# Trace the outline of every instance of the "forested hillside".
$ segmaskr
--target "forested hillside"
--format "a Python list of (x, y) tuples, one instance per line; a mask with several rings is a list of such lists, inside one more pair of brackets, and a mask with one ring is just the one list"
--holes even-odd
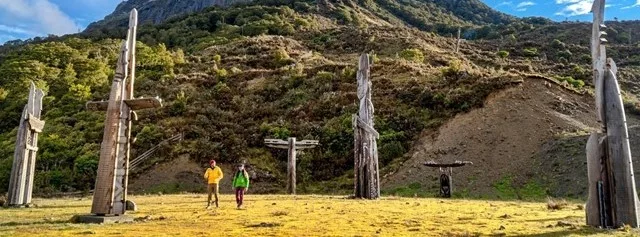
[[(589, 81), (588, 47), (583, 43), (547, 34), (548, 42), (533, 39), (543, 29), (566, 26), (539, 19), (519, 19), (494, 11), (476, 0), (442, 1), (285, 1), (261, 0), (222, 8), (212, 8), (159, 20), (160, 24), (144, 24), (139, 27), (137, 58), (136, 96), (160, 96), (166, 105), (161, 109), (141, 112), (133, 133), (137, 138), (133, 153), (134, 157), (166, 138), (182, 132), (185, 140), (174, 146), (163, 146), (157, 156), (143, 165), (142, 172), (154, 164), (186, 155), (200, 164), (214, 157), (222, 163), (249, 162), (256, 173), (258, 182), (284, 182), (286, 152), (265, 148), (263, 138), (320, 139), (321, 146), (300, 155), (298, 174), (301, 192), (331, 192), (350, 188), (353, 163), (353, 138), (351, 116), (356, 110), (356, 59), (361, 52), (371, 53), (376, 127), (381, 136), (379, 143), (380, 159), (383, 172), (390, 172), (408, 157), (414, 143), (424, 131), (435, 129), (454, 116), (482, 106), (486, 98), (494, 92), (517, 85), (526, 77), (536, 74), (580, 91)], [(102, 134), (103, 112), (87, 112), (83, 107), (87, 101), (107, 99), (119, 45), (127, 30), (114, 16), (80, 34), (6, 43), (0, 51), (0, 189), (7, 189), (19, 116), (25, 103), (28, 83), (33, 81), (47, 92), (44, 105), (45, 131), (40, 135), (36, 179), (36, 192), (89, 190), (93, 184)], [(613, 46), (632, 69), (622, 69), (622, 73), (631, 73), (638, 65), (626, 48), (638, 49), (636, 44)], [(463, 43), (460, 53), (453, 52), (455, 40), (448, 37), (460, 27), (469, 41)], [(128, 1), (119, 6), (114, 14), (119, 14), (140, 1)]]

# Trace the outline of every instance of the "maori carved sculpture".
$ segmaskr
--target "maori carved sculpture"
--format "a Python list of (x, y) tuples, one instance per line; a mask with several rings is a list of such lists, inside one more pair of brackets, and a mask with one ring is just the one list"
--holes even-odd
[(595, 0), (592, 9), (594, 16), (591, 46), (594, 74), (595, 98), (597, 113), (597, 118), (601, 125), (601, 131), (592, 133), (586, 145), (588, 174), (588, 199), (586, 205), (587, 224), (595, 227), (616, 228), (625, 225), (629, 225), (637, 228), (639, 223), (638, 210), (638, 200), (634, 178), (626, 119), (619, 85), (616, 77), (617, 67), (611, 58), (606, 58), (605, 40), (603, 37), (607, 34), (603, 31), (604, 25), (604, 18), (605, 0)]
[(42, 99), (44, 96), (43, 90), (36, 89), (35, 85), (31, 82), (28, 101), (21, 116), (19, 128), (17, 135), (13, 164), (9, 183), (8, 202), (9, 206), (24, 206), (30, 204), (32, 195), (34, 178), (36, 155), (38, 148), (38, 133), (42, 132), (44, 125), (44, 121), (40, 120), (42, 107)]
[(357, 95), (359, 99), (359, 113), (353, 115), (352, 120), (354, 131), (354, 170), (355, 168), (354, 194), (356, 198), (375, 199), (380, 198), (379, 170), (378, 159), (377, 140), (379, 136), (378, 132), (374, 129), (374, 124), (373, 119), (374, 109), (372, 101), (371, 82), (369, 77), (370, 71), (370, 60), (368, 54), (362, 54), (359, 60), (359, 69), (357, 75), (357, 82), (358, 84)]
[(110, 93), (109, 101), (95, 102), (87, 102), (87, 109), (106, 111), (105, 126), (101, 148), (91, 213), (102, 216), (124, 214), (127, 209), (127, 189), (131, 140), (131, 131), (132, 121), (138, 119), (135, 110), (161, 107), (161, 101), (157, 98), (143, 98), (137, 99), (133, 97), (135, 74), (135, 54), (136, 38), (137, 12), (134, 8), (130, 15), (130, 23), (126, 41), (122, 45), (117, 66)]

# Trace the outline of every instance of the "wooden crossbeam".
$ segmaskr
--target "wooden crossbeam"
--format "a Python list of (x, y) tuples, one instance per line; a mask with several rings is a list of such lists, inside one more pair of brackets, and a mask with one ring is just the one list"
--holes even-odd
[[(135, 110), (147, 109), (152, 108), (158, 108), (162, 107), (162, 100), (157, 97), (153, 98), (145, 98), (131, 99), (123, 100), (127, 105), (130, 109)], [(108, 101), (93, 101), (85, 103), (87, 110), (94, 111), (106, 111), (108, 107)]]
[(41, 133), (45, 124), (45, 122), (43, 121), (31, 114), (28, 115), (28, 120), (30, 128), (36, 132), (39, 133)]
[(289, 194), (296, 194), (296, 150), (307, 149), (313, 148), (319, 145), (319, 140), (308, 140), (296, 141), (296, 138), (292, 137), (287, 140), (275, 139), (265, 139), (264, 141), (266, 146), (269, 147), (279, 149), (288, 149), (288, 175), (287, 189)]
[[(472, 165), (473, 163), (469, 161), (456, 161), (452, 163), (438, 163), (434, 161), (426, 161), (423, 165), (430, 167), (436, 168), (440, 168), (441, 173), (440, 178), (440, 195), (443, 197), (450, 198), (453, 191), (452, 178), (452, 172), (453, 168), (461, 167), (467, 165), (467, 164)], [(442, 168), (449, 168), (443, 170)]]
[(468, 164), (473, 164), (472, 162), (468, 161), (456, 161), (453, 163), (437, 163), (433, 161), (427, 161), (429, 162), (425, 162), (424, 165), (430, 167), (460, 167), (464, 166)]

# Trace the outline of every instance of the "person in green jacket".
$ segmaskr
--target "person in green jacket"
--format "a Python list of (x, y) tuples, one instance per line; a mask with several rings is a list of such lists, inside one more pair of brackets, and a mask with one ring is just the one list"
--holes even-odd
[(249, 176), (246, 170), (245, 169), (244, 164), (239, 164), (237, 167), (237, 171), (235, 175), (234, 176), (232, 184), (235, 191), (237, 206), (238, 210), (242, 207), (244, 195), (247, 190), (248, 190), (249, 184)]

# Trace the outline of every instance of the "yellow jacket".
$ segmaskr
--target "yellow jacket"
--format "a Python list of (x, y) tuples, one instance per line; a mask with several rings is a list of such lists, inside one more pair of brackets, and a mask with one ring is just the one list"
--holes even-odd
[(208, 168), (206, 171), (204, 175), (204, 178), (207, 179), (208, 184), (217, 184), (223, 177), (223, 173), (220, 167), (216, 166), (212, 169), (213, 168)]

